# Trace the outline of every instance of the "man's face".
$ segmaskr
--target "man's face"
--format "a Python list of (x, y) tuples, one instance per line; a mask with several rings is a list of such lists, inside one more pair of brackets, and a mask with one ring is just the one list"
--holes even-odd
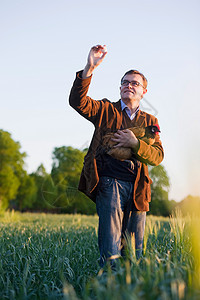
[(123, 81), (136, 82), (140, 83), (142, 85), (135, 86), (130, 84), (126, 85), (121, 85), (120, 89), (120, 93), (122, 101), (129, 102), (135, 101), (139, 102), (143, 97), (143, 96), (147, 91), (147, 89), (143, 88), (143, 81), (142, 77), (138, 74), (128, 74), (124, 76)]

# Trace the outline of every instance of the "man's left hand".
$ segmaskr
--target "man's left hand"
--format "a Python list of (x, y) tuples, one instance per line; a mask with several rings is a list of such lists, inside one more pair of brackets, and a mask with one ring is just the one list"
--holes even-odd
[(124, 129), (126, 130), (119, 130), (114, 134), (114, 138), (112, 138), (112, 141), (117, 142), (117, 145), (113, 146), (114, 147), (126, 147), (134, 149), (136, 149), (139, 144), (139, 142), (138, 140), (132, 131), (128, 129)]

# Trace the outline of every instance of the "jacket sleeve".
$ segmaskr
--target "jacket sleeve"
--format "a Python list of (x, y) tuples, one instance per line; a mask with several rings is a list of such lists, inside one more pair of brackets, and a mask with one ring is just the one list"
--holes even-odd
[[(147, 164), (154, 166), (155, 166), (159, 165), (162, 161), (164, 157), (164, 152), (160, 138), (160, 136), (158, 135), (156, 135), (155, 141), (153, 145), (150, 145), (145, 142), (141, 140), (137, 140), (139, 141), (139, 145), (135, 152), (137, 158), (144, 163)], [(155, 119), (155, 123), (153, 124), (158, 124), (158, 122), (156, 118)]]
[(104, 102), (103, 100), (98, 101), (94, 100), (87, 96), (87, 94), (91, 80), (92, 76), (88, 78), (84, 79), (82, 79), (82, 71), (76, 73), (76, 78), (72, 87), (69, 98), (69, 102), (70, 106), (74, 108), (77, 112), (85, 118), (92, 122), (95, 126), (97, 118)]

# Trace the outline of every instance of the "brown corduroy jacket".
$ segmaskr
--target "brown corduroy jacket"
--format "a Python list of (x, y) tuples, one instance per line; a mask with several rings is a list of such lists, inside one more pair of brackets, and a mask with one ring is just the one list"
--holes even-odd
[[(70, 95), (69, 100), (70, 105), (81, 115), (88, 120), (93, 123), (95, 128), (92, 140), (87, 153), (84, 159), (84, 163), (79, 183), (78, 189), (84, 193), (95, 202), (97, 186), (99, 181), (96, 158), (98, 146), (102, 144), (102, 138), (106, 133), (115, 131), (121, 128), (122, 122), (122, 113), (120, 101), (116, 102), (111, 102), (107, 99), (99, 100), (94, 100), (87, 96), (88, 91), (92, 76), (83, 80), (81, 76), (82, 71), (77, 73)], [(147, 164), (155, 166), (160, 164), (162, 162), (164, 155), (162, 144), (159, 135), (156, 135), (156, 140), (153, 145), (149, 145), (143, 141), (139, 140), (139, 146), (135, 153), (136, 158), (139, 160), (137, 174), (134, 186), (133, 200), (137, 209), (141, 211), (149, 211), (149, 203), (151, 200), (151, 190), (150, 185), (152, 181), (149, 176)], [(158, 124), (157, 118), (140, 110), (139, 111), (134, 120), (134, 126), (142, 126), (144, 127), (150, 125)]]

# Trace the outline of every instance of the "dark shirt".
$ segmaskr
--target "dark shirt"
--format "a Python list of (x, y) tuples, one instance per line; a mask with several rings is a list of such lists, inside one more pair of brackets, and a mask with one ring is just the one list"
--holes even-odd
[(134, 181), (137, 173), (137, 164), (134, 163), (134, 161), (128, 160), (121, 161), (114, 158), (107, 154), (102, 155), (101, 168), (97, 160), (97, 163), (99, 176), (107, 176), (126, 181)]

